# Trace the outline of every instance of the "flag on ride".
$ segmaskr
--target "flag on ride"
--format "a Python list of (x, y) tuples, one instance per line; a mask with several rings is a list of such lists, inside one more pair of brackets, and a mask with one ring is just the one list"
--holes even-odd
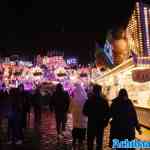
[(133, 61), (136, 65), (137, 63), (137, 54), (133, 53), (135, 52), (131, 50), (131, 55), (133, 59)]

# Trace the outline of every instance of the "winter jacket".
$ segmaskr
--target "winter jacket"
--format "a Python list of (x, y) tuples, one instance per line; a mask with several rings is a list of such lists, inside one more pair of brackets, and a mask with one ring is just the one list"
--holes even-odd
[(98, 97), (96, 95), (92, 94), (90, 94), (88, 99), (85, 104), (83, 109), (83, 113), (88, 117), (88, 126), (96, 126), (94, 125), (100, 124), (100, 125), (105, 127), (108, 123), (109, 119), (109, 108), (107, 100), (102, 96)]
[(54, 109), (55, 113), (64, 113), (68, 112), (69, 106), (70, 101), (68, 100), (70, 100), (69, 95), (67, 92), (63, 91), (57, 92), (57, 91), (53, 93), (52, 100), (52, 105)]
[(111, 107), (111, 119), (112, 117), (111, 125), (110, 136), (110, 140), (111, 142), (113, 138), (123, 139), (127, 138), (130, 139), (134, 139), (135, 137), (135, 128), (139, 128), (139, 125), (136, 112), (132, 103), (130, 99), (124, 100), (122, 100), (122, 99), (118, 97), (114, 99), (112, 104)]

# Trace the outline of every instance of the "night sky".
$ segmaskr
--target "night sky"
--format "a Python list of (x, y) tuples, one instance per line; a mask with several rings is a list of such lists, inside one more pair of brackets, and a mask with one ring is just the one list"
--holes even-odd
[[(101, 0), (97, 2), (89, 2), (84, 3), (78, 2), (73, 3), (72, 1), (66, 4), (60, 2), (56, 5), (44, 2), (40, 3), (36, 1), (27, 0), (23, 1), (19, 1), (11, 1), (5, 2), (4, 6), (0, 11), (1, 16), (0, 35), (0, 40), (1, 47), (7, 47), (7, 49), (0, 49), (0, 55), (7, 55), (16, 53), (29, 56), (38, 53), (37, 49), (31, 49), (36, 47), (55, 48), (64, 48), (66, 55), (73, 56), (73, 55), (78, 56), (81, 62), (87, 62), (91, 60), (91, 51), (93, 55), (95, 47), (95, 40), (103, 45), (105, 41), (107, 31), (112, 28), (118, 28), (123, 26), (125, 27), (128, 23), (129, 18), (132, 12), (136, 0), (122, 0), (110, 2), (113, 0)], [(143, 0), (147, 1), (148, 4), (148, 0)]]

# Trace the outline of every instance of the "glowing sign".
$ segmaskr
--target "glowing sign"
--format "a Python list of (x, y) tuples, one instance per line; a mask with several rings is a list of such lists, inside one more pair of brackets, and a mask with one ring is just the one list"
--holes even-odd
[(77, 59), (75, 58), (71, 58), (67, 59), (67, 64), (69, 65), (73, 65), (77, 64)]

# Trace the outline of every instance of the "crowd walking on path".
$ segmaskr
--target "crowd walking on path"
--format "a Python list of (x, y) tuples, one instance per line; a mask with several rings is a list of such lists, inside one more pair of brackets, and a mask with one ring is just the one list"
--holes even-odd
[(79, 83), (75, 83), (72, 92), (65, 91), (63, 85), (58, 83), (53, 91), (54, 92), (47, 93), (47, 96), (43, 96), (39, 85), (35, 90), (31, 91), (25, 91), (23, 84), (21, 84), (16, 88), (12, 88), (8, 90), (3, 83), (0, 93), (0, 126), (4, 118), (7, 118), (8, 122), (8, 127), (7, 131), (8, 143), (6, 144), (22, 144), (24, 141), (24, 132), (28, 127), (28, 123), (30, 116), (31, 110), (34, 114), (34, 121), (37, 126), (39, 126), (42, 119), (42, 111), (44, 106), (43, 102), (46, 97), (48, 103), (46, 104), (51, 112), (55, 115), (57, 139), (58, 141), (62, 139), (66, 134), (66, 125), (68, 117), (68, 113), (72, 115), (72, 147), (74, 150), (82, 148), (86, 145), (87, 150), (103, 150), (103, 144), (104, 130), (110, 123), (110, 139), (109, 146), (112, 147), (113, 145), (113, 139), (124, 140), (124, 139), (133, 140), (135, 139), (135, 129), (141, 134), (141, 129), (138, 121), (136, 112), (131, 100), (128, 96), (128, 93), (126, 89), (120, 89), (117, 97), (113, 99), (111, 105), (108, 104), (107, 95), (102, 94), (102, 86), (94, 84), (89, 88), (85, 88)]

